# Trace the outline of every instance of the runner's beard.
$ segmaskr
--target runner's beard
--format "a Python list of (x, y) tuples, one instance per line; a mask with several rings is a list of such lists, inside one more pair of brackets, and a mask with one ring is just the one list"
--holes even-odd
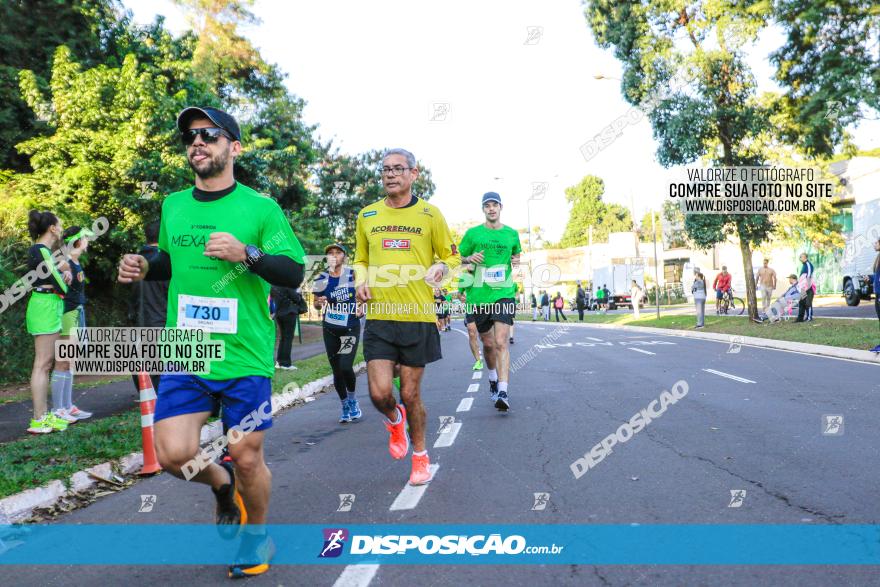
[(220, 152), (213, 156), (209, 155), (207, 160), (202, 162), (202, 168), (197, 168), (193, 163), (191, 154), (188, 158), (188, 162), (191, 168), (196, 174), (200, 178), (204, 180), (218, 176), (223, 172), (227, 165), (229, 158), (229, 152), (228, 150)]

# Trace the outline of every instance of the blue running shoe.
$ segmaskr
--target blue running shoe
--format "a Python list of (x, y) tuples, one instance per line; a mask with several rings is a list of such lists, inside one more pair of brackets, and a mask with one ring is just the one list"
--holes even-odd
[(500, 411), (505, 412), (509, 410), (510, 406), (507, 391), (502, 391), (498, 393), (495, 403), (495, 407)]
[(489, 381), (489, 385), (491, 396), (493, 403), (498, 399), (498, 381)]
[(352, 400), (347, 400), (349, 405), (349, 409), (350, 419), (352, 421), (360, 419), (362, 416), (362, 412), (359, 406), (359, 404), (356, 398), (350, 399)]
[(344, 400), (341, 402), (342, 406), (342, 412), (338, 423), (350, 423), (351, 421), (350, 406), (348, 400)]

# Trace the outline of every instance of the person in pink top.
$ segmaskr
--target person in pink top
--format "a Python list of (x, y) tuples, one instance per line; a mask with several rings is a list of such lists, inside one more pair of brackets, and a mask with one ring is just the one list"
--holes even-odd
[(721, 273), (717, 274), (713, 283), (713, 288), (716, 293), (716, 314), (720, 313), (721, 300), (723, 299), (724, 292), (730, 290), (732, 277), (730, 273), (728, 273), (726, 266), (722, 266)]

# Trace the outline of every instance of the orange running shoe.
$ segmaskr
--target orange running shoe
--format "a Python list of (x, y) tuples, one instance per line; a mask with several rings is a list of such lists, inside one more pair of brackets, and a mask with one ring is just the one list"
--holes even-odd
[(414, 486), (423, 485), (431, 481), (431, 474), (429, 470), (430, 461), (427, 453), (421, 456), (413, 454), (412, 458), (412, 470), (409, 483)]
[(409, 440), (406, 428), (407, 424), (406, 415), (406, 409), (398, 403), (397, 408), (400, 414), (400, 421), (396, 424), (392, 424), (386, 421), (385, 425), (390, 434), (389, 443), (389, 452), (394, 459), (402, 459), (407, 455), (409, 448)]

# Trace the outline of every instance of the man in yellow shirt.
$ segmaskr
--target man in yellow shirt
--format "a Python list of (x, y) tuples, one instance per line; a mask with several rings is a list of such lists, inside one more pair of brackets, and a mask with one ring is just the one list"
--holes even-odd
[[(384, 154), (381, 173), (386, 197), (362, 209), (358, 214), (356, 228), (356, 253), (353, 266), (358, 300), (366, 305), (367, 320), (363, 338), (364, 355), (367, 362), (369, 389), (373, 405), (386, 416), (386, 427), (390, 433), (389, 450), (393, 458), (402, 459), (408, 454), (409, 444), (406, 428), (408, 417), (413, 446), (411, 485), (421, 485), (430, 481), (429, 460), (425, 445), (425, 410), (420, 397), (420, 385), (425, 365), (442, 358), (435, 314), (433, 290), (461, 261), (444, 217), (438, 208), (412, 194), (412, 185), (419, 174), (414, 155), (403, 149), (391, 149)], [(405, 407), (396, 402), (392, 392), (395, 363), (400, 365), (401, 399)]]

